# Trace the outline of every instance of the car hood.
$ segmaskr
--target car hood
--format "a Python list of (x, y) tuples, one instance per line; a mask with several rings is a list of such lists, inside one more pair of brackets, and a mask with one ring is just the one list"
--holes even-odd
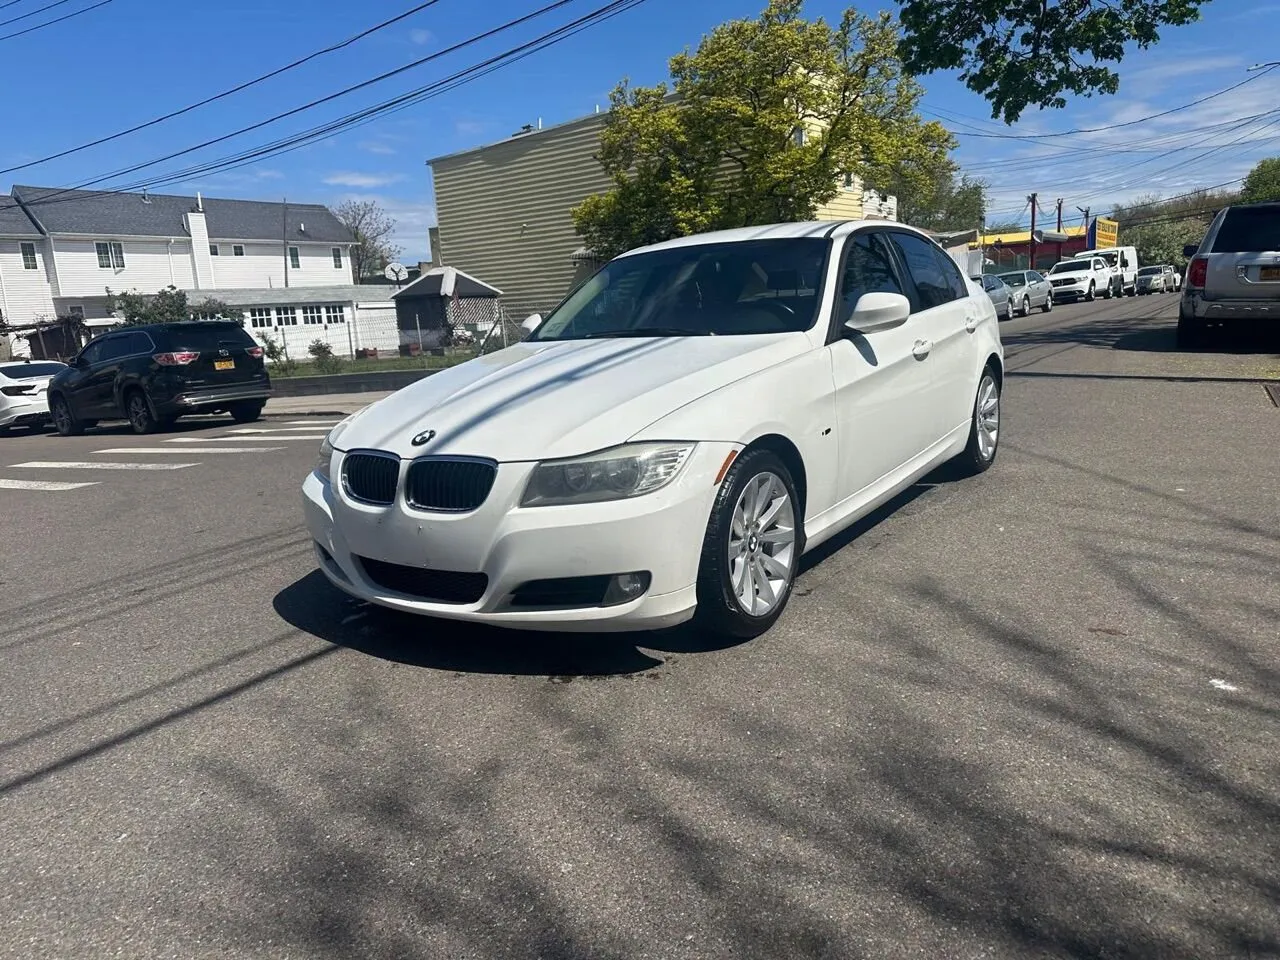
[[(335, 445), (344, 451), (357, 448), (387, 450), (404, 457), (437, 454), (483, 456), (507, 462), (557, 458), (587, 453), (622, 443), (653, 422), (708, 393), (788, 359), (811, 348), (804, 332), (762, 335), (605, 339), (522, 343), (431, 375), (364, 409), (342, 432)], [(435, 434), (423, 445), (414, 446), (411, 439), (428, 430)]]
[(1055, 272), (1049, 275), (1049, 279), (1070, 279), (1074, 280), (1086, 278), (1093, 274), (1092, 270), (1087, 269), (1076, 271), (1063, 271)]

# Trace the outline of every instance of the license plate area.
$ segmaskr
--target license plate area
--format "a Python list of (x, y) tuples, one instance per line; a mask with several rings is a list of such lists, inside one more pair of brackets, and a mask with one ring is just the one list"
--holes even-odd
[(1280, 281), (1280, 264), (1273, 266), (1261, 266), (1259, 269), (1259, 280), (1262, 282), (1275, 282)]
[(235, 361), (232, 359), (221, 359), (214, 362), (214, 367), (216, 371), (234, 370), (235, 366)]

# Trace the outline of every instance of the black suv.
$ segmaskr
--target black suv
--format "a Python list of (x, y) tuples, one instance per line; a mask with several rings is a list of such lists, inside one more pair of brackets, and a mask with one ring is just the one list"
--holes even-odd
[(49, 409), (57, 430), (63, 436), (75, 435), (102, 419), (127, 419), (135, 432), (144, 435), (168, 426), (183, 414), (229, 412), (237, 422), (251, 422), (259, 417), (271, 391), (261, 349), (238, 323), (227, 321), (192, 321), (126, 327), (92, 339), (48, 385)]

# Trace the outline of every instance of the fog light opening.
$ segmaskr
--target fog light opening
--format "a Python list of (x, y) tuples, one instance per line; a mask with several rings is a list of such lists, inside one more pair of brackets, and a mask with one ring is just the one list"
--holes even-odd
[(648, 589), (651, 577), (649, 572), (643, 571), (615, 575), (610, 580), (601, 605), (608, 606), (622, 604), (637, 599)]

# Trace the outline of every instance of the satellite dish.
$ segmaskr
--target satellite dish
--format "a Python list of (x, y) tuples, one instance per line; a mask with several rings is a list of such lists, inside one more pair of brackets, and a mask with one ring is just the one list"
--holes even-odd
[(407, 279), (408, 275), (407, 268), (402, 264), (398, 262), (391, 262), (385, 269), (384, 274), (386, 278), (394, 282), (399, 283)]

